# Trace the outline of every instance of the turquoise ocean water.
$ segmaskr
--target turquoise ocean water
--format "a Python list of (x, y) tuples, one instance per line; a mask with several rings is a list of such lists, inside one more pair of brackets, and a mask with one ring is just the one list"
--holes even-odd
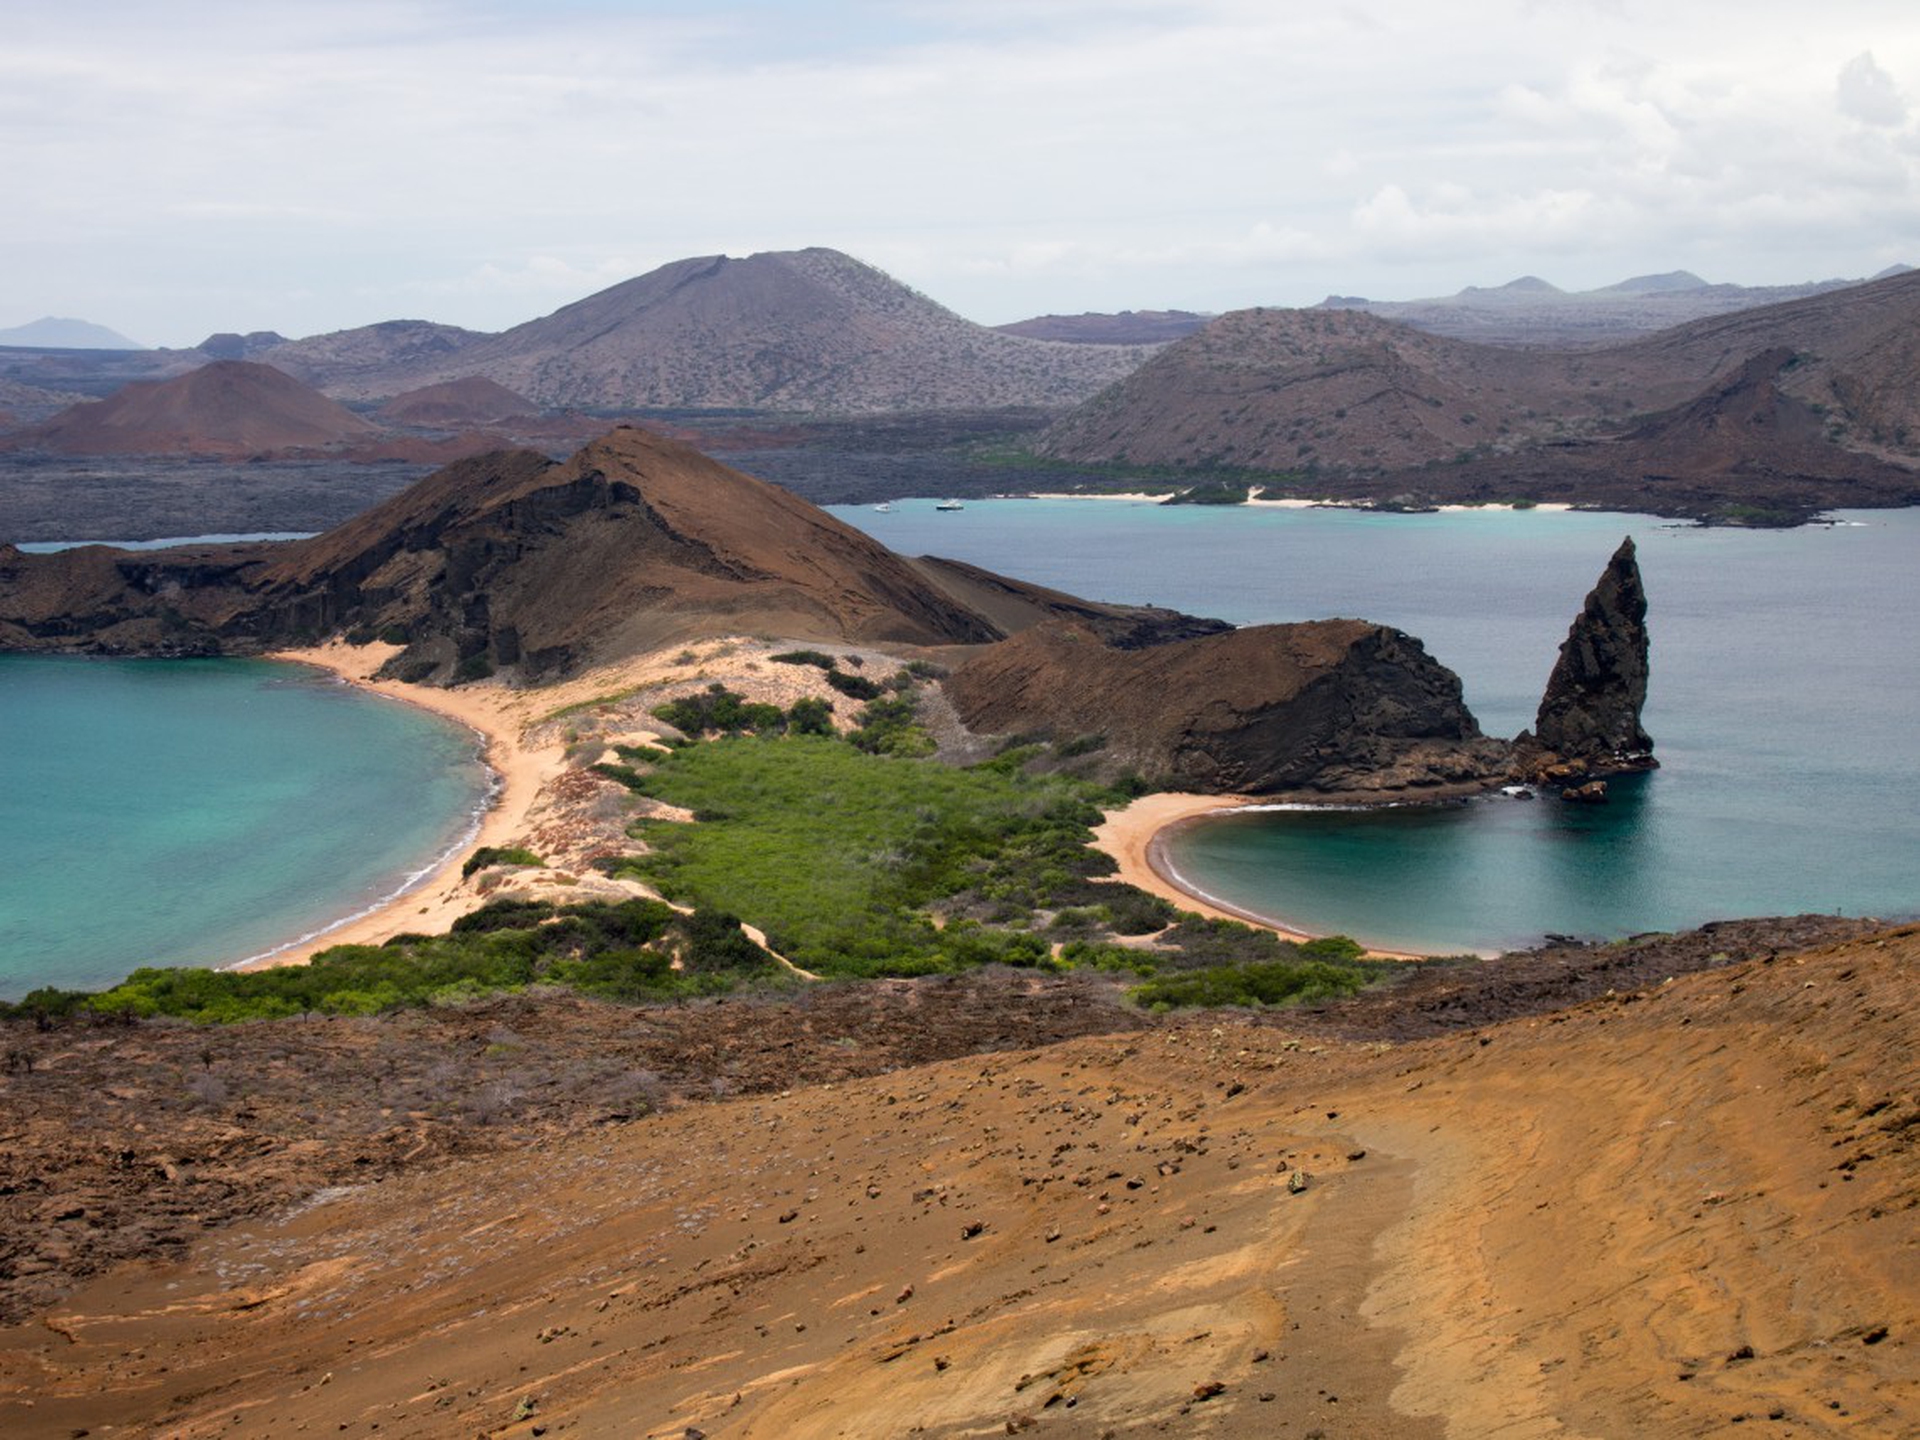
[(1431, 951), (1488, 950), (1554, 933), (1612, 936), (1746, 915), (1817, 911), (1906, 916), (1920, 906), (1920, 632), (1920, 512), (1845, 512), (1836, 525), (1785, 531), (1706, 530), (1639, 516), (1493, 511), (1392, 515), (1350, 511), (1161, 507), (1113, 501), (1005, 501), (937, 514), (930, 501), (896, 502), (888, 514), (846, 507), (835, 512), (904, 553), (956, 557), (1094, 598), (1162, 604), (1243, 623), (1358, 615), (1409, 630), (1459, 675), (1485, 731), (1507, 736), (1528, 725), (1570, 620), (1623, 533), (1634, 535), (1650, 598), (1653, 682), (1645, 720), (1664, 768), (1614, 785), (1614, 804), (1592, 809), (1510, 800), (1365, 813), (1270, 813), (1205, 822), (1176, 834), (1172, 862), (1196, 888), (1267, 916), (1392, 947)]
[(40, 984), (99, 987), (146, 963), (230, 963), (276, 947), (380, 903), (470, 834), (489, 781), (473, 734), (418, 709), (361, 693), (306, 667), (251, 661), (139, 661), (0, 655), (0, 974), (0, 996), (13, 998)]

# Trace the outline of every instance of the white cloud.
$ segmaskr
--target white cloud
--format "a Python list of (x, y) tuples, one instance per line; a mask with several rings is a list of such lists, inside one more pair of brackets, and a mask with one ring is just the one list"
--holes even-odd
[(1843, 113), (1865, 124), (1886, 127), (1904, 126), (1908, 118), (1908, 109), (1891, 76), (1876, 64), (1871, 53), (1863, 52), (1846, 63), (1840, 70), (1837, 87), (1839, 107)]
[(1681, 266), (1748, 283), (1863, 271), (1907, 256), (1920, 186), (1920, 142), (1902, 96), (1920, 81), (1920, 33), (1884, 0), (1829, 0), (1816, 33), (1786, 0), (1678, 7), (1641, 0), (1468, 0), (1443, 8), (1271, 5), (1270, 0), (840, 3), (519, 4), (517, 0), (295, 0), (275, 5), (107, 0), (87, 7), (19, 7), (0, 55), (0, 172), (9, 175), (9, 224), (0, 230), (0, 323), (58, 310), (186, 344), (212, 329), (324, 330), (414, 310), (478, 328), (501, 328), (661, 263), (692, 254), (830, 244), (861, 254), (964, 313), (993, 322), (1048, 309), (1309, 302), (1330, 289), (1388, 296), (1439, 292), (1533, 271), (1570, 286)]

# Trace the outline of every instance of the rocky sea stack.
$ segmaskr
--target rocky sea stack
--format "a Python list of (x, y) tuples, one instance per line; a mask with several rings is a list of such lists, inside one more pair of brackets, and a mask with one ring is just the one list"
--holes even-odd
[(1640, 724), (1649, 679), (1649, 637), (1646, 625), (1647, 601), (1631, 537), (1626, 537), (1615, 552), (1570, 629), (1540, 704), (1532, 732), (1521, 733), (1514, 743), (1524, 765), (1545, 778), (1591, 778), (1654, 768), (1653, 742)]

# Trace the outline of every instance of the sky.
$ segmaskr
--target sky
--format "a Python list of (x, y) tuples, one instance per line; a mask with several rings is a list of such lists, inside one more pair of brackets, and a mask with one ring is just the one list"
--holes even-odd
[(5, 0), (0, 75), (0, 328), (54, 314), (107, 325), (146, 344), (189, 346), (220, 330), (309, 335), (400, 317), (500, 330), (681, 257), (831, 246), (870, 262), (970, 319), (993, 325), (1043, 313), (1311, 304), (1332, 293), (1405, 300), (1534, 275), (1575, 290), (1675, 268), (1750, 286), (1863, 275), (1920, 259), (1920, 19), (1909, 0), (1107, 0), (705, 0), (95, 0), (55, 5)]

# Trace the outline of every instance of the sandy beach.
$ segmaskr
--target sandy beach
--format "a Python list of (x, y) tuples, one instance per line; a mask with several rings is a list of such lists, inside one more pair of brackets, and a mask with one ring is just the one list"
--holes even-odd
[(510, 844), (523, 829), (543, 786), (565, 768), (564, 746), (557, 740), (539, 747), (525, 743), (524, 734), (532, 720), (563, 702), (547, 692), (518, 692), (484, 682), (449, 690), (375, 679), (373, 674), (398, 647), (375, 644), (354, 647), (337, 640), (321, 646), (277, 652), (266, 658), (316, 666), (368, 691), (444, 715), (473, 729), (483, 738), (485, 761), (497, 778), (495, 793), (471, 845), (452, 855), (421, 884), (372, 911), (301, 942), (246, 961), (236, 969), (305, 962), (324, 949), (343, 944), (379, 944), (403, 932), (439, 933), (476, 904), (473, 892), (462, 883), (461, 867), (473, 847)]
[(1292, 939), (1311, 939), (1312, 935), (1201, 895), (1179, 884), (1170, 872), (1160, 848), (1164, 834), (1177, 826), (1205, 815), (1222, 813), (1257, 803), (1246, 796), (1168, 792), (1144, 796), (1121, 810), (1108, 812), (1103, 823), (1094, 830), (1094, 844), (1117, 861), (1117, 878), (1185, 909), (1213, 918), (1223, 918), (1253, 924)]

